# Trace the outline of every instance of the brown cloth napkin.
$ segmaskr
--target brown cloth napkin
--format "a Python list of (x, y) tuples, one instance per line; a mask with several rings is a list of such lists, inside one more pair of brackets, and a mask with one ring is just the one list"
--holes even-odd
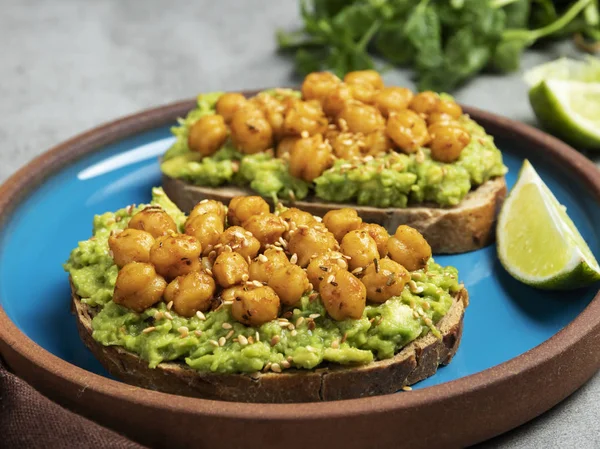
[(87, 448), (144, 449), (146, 448), (118, 434), (64, 408), (46, 398), (25, 382), (6, 370), (0, 359), (0, 448), (20, 449), (25, 448), (31, 449), (40, 448), (48, 449), (61, 448)]

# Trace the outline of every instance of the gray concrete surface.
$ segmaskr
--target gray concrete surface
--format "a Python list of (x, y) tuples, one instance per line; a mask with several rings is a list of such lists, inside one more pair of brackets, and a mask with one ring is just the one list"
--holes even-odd
[[(0, 0), (0, 182), (33, 157), (65, 139), (105, 121), (149, 107), (192, 96), (201, 91), (252, 88), (293, 84), (292, 63), (276, 54), (273, 33), (278, 26), (290, 29), (298, 25), (297, 2), (293, 0), (144, 0)], [(522, 427), (479, 446), (483, 448), (600, 448), (600, 374), (554, 409)], [(459, 101), (533, 124), (535, 120), (526, 98), (526, 88), (518, 73), (510, 76), (481, 76), (457, 92)], [(568, 43), (526, 54), (523, 69), (573, 51)], [(385, 74), (386, 82), (412, 86), (409, 73), (397, 70)]]

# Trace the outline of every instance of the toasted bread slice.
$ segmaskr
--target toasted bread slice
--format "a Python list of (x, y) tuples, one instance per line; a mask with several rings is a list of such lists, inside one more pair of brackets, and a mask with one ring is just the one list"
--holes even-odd
[(92, 338), (92, 319), (96, 311), (80, 301), (72, 285), (72, 309), (77, 318), (78, 331), (84, 343), (111, 374), (129, 384), (173, 394), (228, 401), (265, 403), (284, 403), (328, 401), (379, 395), (392, 393), (435, 374), (439, 365), (448, 365), (458, 348), (462, 333), (464, 311), (468, 304), (468, 294), (464, 288), (455, 295), (454, 301), (448, 313), (436, 324), (443, 338), (439, 339), (430, 333), (413, 341), (392, 358), (358, 366), (345, 366), (330, 364), (311, 371), (290, 369), (282, 373), (222, 374), (196, 371), (183, 363), (174, 362), (162, 363), (153, 369), (148, 367), (148, 362), (119, 346), (104, 346)]
[[(394, 233), (399, 224), (407, 224), (420, 231), (432, 248), (433, 252), (439, 254), (463, 253), (484, 247), (493, 241), (497, 214), (506, 196), (506, 186), (504, 177), (497, 177), (486, 182), (468, 194), (458, 206), (447, 208), (443, 208), (430, 203), (413, 207), (401, 208), (381, 208), (334, 203), (325, 203), (314, 200), (297, 201), (292, 205), (315, 215), (322, 216), (330, 210), (346, 207), (353, 207), (365, 222), (377, 223), (385, 227), (390, 233)], [(163, 174), (163, 187), (166, 193), (184, 212), (188, 213), (202, 199), (213, 199), (228, 204), (230, 199), (239, 195), (253, 195), (252, 190), (231, 186), (215, 188), (196, 186), (181, 180), (169, 177)]]

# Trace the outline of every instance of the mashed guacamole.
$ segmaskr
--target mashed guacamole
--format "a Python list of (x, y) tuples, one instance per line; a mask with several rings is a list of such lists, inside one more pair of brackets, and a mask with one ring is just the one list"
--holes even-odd
[[(80, 243), (72, 252), (65, 266), (82, 301), (98, 311), (92, 322), (94, 340), (106, 346), (117, 345), (137, 354), (154, 367), (163, 361), (180, 360), (196, 370), (224, 373), (253, 372), (261, 370), (269, 363), (289, 363), (291, 367), (311, 369), (324, 362), (333, 362), (343, 364), (365, 364), (377, 359), (390, 358), (409, 342), (431, 331), (437, 334), (437, 329), (430, 323), (436, 323), (447, 313), (453, 302), (453, 295), (460, 290), (456, 268), (442, 267), (431, 260), (426, 269), (411, 273), (413, 284), (407, 285), (400, 296), (394, 297), (379, 305), (368, 305), (359, 320), (336, 321), (329, 318), (318, 296), (314, 294), (303, 297), (300, 306), (288, 311), (287, 321), (281, 318), (267, 323), (257, 328), (244, 326), (232, 318), (229, 305), (223, 304), (217, 309), (203, 315), (186, 318), (168, 310), (163, 302), (138, 314), (113, 302), (112, 297), (118, 271), (109, 252), (108, 237), (112, 231), (126, 228), (130, 217), (145, 206), (141, 205), (95, 216), (93, 224), (93, 237)], [(154, 189), (152, 203), (163, 207), (181, 228), (186, 216), (169, 200), (161, 189)]]
[[(504, 175), (507, 169), (503, 164), (501, 153), (489, 135), (476, 123), (465, 115), (460, 118), (461, 125), (471, 134), (471, 141), (462, 151), (458, 160), (452, 163), (441, 163), (432, 159), (428, 148), (422, 148), (419, 152), (411, 154), (393, 153), (356, 162), (338, 159), (333, 167), (314, 180), (314, 186), (289, 174), (286, 162), (273, 156), (272, 152), (263, 152), (251, 155), (245, 155), (237, 151), (229, 141), (212, 156), (202, 158), (201, 154), (190, 151), (187, 142), (189, 128), (202, 116), (215, 113), (215, 104), (222, 92), (199, 95), (198, 106), (172, 130), (177, 140), (164, 156), (161, 168), (166, 175), (198, 185), (214, 187), (226, 184), (248, 186), (262, 196), (271, 197), (305, 199), (313, 187), (316, 198), (329, 202), (347, 202), (378, 207), (405, 207), (410, 204), (430, 202), (443, 206), (456, 206), (472, 189), (492, 178)], [(295, 91), (287, 91), (289, 95), (300, 95)]]

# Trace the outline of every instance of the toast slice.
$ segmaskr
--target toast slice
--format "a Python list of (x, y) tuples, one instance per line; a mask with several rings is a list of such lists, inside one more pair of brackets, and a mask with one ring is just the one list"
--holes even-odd
[[(380, 208), (350, 204), (326, 203), (311, 199), (307, 201), (296, 201), (293, 205), (314, 215), (322, 216), (330, 210), (351, 207), (357, 210), (360, 217), (366, 222), (380, 224), (393, 234), (400, 224), (406, 224), (417, 229), (425, 238), (432, 248), (433, 253), (442, 254), (463, 253), (481, 248), (489, 244), (494, 240), (496, 217), (506, 195), (507, 188), (504, 177), (496, 177), (486, 182), (467, 194), (461, 203), (455, 207), (443, 208), (430, 203), (413, 207), (401, 208)], [(178, 207), (187, 213), (202, 199), (213, 199), (228, 204), (230, 199), (235, 196), (256, 194), (249, 189), (232, 186), (214, 188), (197, 186), (163, 174), (162, 184), (167, 196), (173, 200)]]
[(311, 371), (290, 369), (282, 373), (222, 374), (196, 371), (183, 363), (174, 362), (162, 363), (153, 369), (148, 367), (148, 363), (137, 355), (118, 346), (104, 346), (92, 338), (92, 319), (97, 311), (81, 302), (72, 284), (72, 311), (76, 315), (78, 331), (84, 343), (111, 374), (129, 384), (141, 387), (173, 394), (217, 400), (262, 403), (294, 403), (338, 400), (394, 393), (402, 388), (436, 374), (438, 366), (448, 364), (457, 350), (461, 339), (464, 313), (468, 303), (468, 293), (464, 288), (455, 295), (454, 301), (448, 313), (436, 324), (443, 338), (439, 339), (430, 333), (411, 342), (392, 358), (358, 366), (343, 366), (330, 364)]

